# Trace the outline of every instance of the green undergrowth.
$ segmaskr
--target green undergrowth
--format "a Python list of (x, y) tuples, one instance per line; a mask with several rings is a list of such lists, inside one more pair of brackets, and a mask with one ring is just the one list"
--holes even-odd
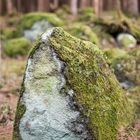
[(23, 56), (27, 55), (29, 50), (31, 49), (31, 45), (30, 41), (25, 38), (21, 37), (23, 38), (17, 38), (6, 41), (3, 47), (4, 52), (7, 56), (14, 57), (19, 56), (19, 55)]
[(4, 28), (1, 32), (2, 37), (3, 36), (2, 40), (5, 40), (19, 37), (21, 36), (21, 33), (14, 27), (6, 27), (8, 28)]

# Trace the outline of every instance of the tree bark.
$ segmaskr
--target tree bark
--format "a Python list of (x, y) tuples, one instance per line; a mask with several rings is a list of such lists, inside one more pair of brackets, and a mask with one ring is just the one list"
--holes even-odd
[(95, 13), (98, 17), (100, 14), (100, 0), (93, 0), (93, 5), (95, 12)]
[(7, 13), (10, 15), (14, 13), (14, 9), (13, 5), (12, 0), (7, 0)]
[(87, 0), (80, 0), (80, 8), (83, 9), (87, 6)]
[(38, 0), (38, 11), (49, 11), (49, 0)]
[(0, 0), (0, 14), (1, 16), (3, 11), (2, 10), (2, 0)]
[(127, 4), (128, 9), (127, 10), (134, 15), (138, 15), (139, 13), (138, 4), (138, 0), (128, 0), (128, 6)]
[(121, 0), (117, 0), (116, 3), (116, 7), (117, 13), (119, 18), (121, 19), (122, 15), (121, 17)]
[(77, 15), (77, 2), (79, 1), (75, 0), (71, 0), (70, 3), (70, 7), (72, 15), (75, 15), (73, 16)]
[(59, 0), (54, 0), (53, 3), (50, 3), (50, 9), (53, 11), (57, 9), (59, 5)]
[(17, 0), (17, 10), (18, 12), (22, 12), (21, 5), (22, 4), (21, 0)]
[(107, 0), (105, 4), (107, 5), (107, 10), (112, 10), (112, 5), (113, 7), (112, 2), (112, 0)]

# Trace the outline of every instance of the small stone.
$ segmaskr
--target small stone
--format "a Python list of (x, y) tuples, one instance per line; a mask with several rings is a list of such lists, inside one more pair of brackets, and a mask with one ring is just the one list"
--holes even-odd
[(126, 48), (134, 48), (136, 46), (137, 42), (135, 38), (130, 34), (126, 33), (122, 33), (118, 35), (117, 39), (119, 46), (123, 48), (123, 47)]

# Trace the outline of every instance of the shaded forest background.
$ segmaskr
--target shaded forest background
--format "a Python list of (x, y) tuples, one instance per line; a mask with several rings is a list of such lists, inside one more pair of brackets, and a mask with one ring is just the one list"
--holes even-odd
[(78, 8), (93, 7), (95, 11), (95, 12), (98, 16), (103, 11), (108, 11), (117, 9), (121, 9), (122, 11), (131, 15), (135, 15), (136, 16), (140, 15), (140, 0), (0, 0), (0, 14), (3, 15), (7, 15), (5, 14), (11, 15), (17, 13), (26, 13), (34, 11), (53, 12), (59, 8), (65, 6), (63, 5), (67, 5), (70, 9), (70, 12), (74, 15), (76, 15), (78, 10)]

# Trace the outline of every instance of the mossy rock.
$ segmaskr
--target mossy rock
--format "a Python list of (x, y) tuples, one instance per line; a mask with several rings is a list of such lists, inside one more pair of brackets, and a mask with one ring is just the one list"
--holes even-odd
[(4, 28), (1, 32), (2, 32), (3, 40), (9, 39), (16, 38), (21, 36), (20, 32), (14, 27), (6, 27), (8, 28)]
[(17, 38), (13, 39), (6, 41), (3, 47), (4, 53), (9, 56), (12, 57), (21, 56), (19, 55), (23, 56), (27, 56), (28, 52), (31, 48), (31, 44), (30, 41), (25, 38)]
[(140, 30), (139, 26), (135, 20), (134, 22), (129, 19), (130, 18), (124, 17), (123, 21), (128, 27), (130, 29), (130, 33), (136, 38), (137, 42), (140, 42)]
[(93, 28), (97, 34), (98, 35), (99, 41), (101, 45), (100, 44), (101, 49), (102, 49), (105, 50), (103, 49), (113, 48), (117, 46), (117, 44), (115, 38), (109, 34), (103, 31), (102, 29), (97, 31), (96, 28), (97, 27)]
[[(87, 139), (110, 140), (116, 140), (117, 132), (119, 127), (128, 125), (132, 120), (133, 105), (127, 99), (127, 97), (123, 92), (115, 76), (111, 71), (104, 58), (102, 51), (95, 45), (87, 41), (83, 41), (72, 36), (66, 32), (61, 28), (52, 28), (42, 35), (40, 40), (31, 52), (28, 60), (21, 92), (21, 97), (17, 107), (17, 110), (15, 122), (13, 139), (19, 139), (21, 136), (23, 140), (27, 138), (36, 140), (41, 139), (61, 139), (62, 137), (66, 140), (74, 139), (75, 140)], [(21, 117), (19, 117), (20, 110), (24, 110), (22, 113)], [(24, 105), (23, 109), (22, 109), (22, 105)]]
[(140, 29), (136, 22), (134, 20), (134, 22), (129, 19), (129, 18), (124, 15), (125, 14), (120, 13), (120, 15), (115, 14), (117, 15), (115, 16), (111, 19), (106, 18), (106, 17), (99, 19), (95, 21), (95, 24), (100, 25), (104, 27), (104, 31), (109, 33), (115, 37), (120, 33), (129, 33), (131, 34), (136, 38), (137, 42), (140, 42)]
[(120, 47), (125, 48), (131, 48), (136, 47), (137, 41), (136, 40), (132, 35), (124, 33), (122, 33), (118, 35), (117, 40)]
[(97, 36), (92, 30), (90, 27), (81, 23), (75, 23), (75, 24), (67, 26), (66, 27), (66, 31), (67, 31), (72, 35), (83, 40), (89, 41), (97, 45), (99, 45), (99, 41)]
[(117, 59), (124, 57), (126, 57), (128, 55), (126, 51), (118, 48), (112, 48), (110, 49), (104, 50), (104, 52), (106, 56), (109, 60), (110, 61), (112, 66), (114, 67), (115, 66), (117, 62), (116, 63)]
[(30, 29), (33, 25), (35, 22), (42, 20), (46, 20), (51, 24), (54, 26), (62, 26), (64, 24), (62, 20), (58, 18), (55, 14), (49, 13), (43, 13), (35, 12), (37, 13), (33, 12), (35, 13), (30, 13), (25, 15), (21, 17), (19, 25), (20, 28), (25, 29)]
[(119, 80), (120, 81), (122, 82), (127, 80), (128, 81), (132, 82), (134, 84), (139, 85), (140, 83), (140, 77), (139, 79), (140, 75), (140, 49), (138, 48), (134, 48), (134, 49), (130, 51), (132, 52), (126, 53), (124, 51), (120, 50), (118, 51), (120, 52), (113, 50), (114, 51), (117, 53), (113, 53), (111, 49), (107, 52), (105, 53), (109, 56), (108, 58), (110, 59), (112, 67), (113, 67), (117, 76)]

